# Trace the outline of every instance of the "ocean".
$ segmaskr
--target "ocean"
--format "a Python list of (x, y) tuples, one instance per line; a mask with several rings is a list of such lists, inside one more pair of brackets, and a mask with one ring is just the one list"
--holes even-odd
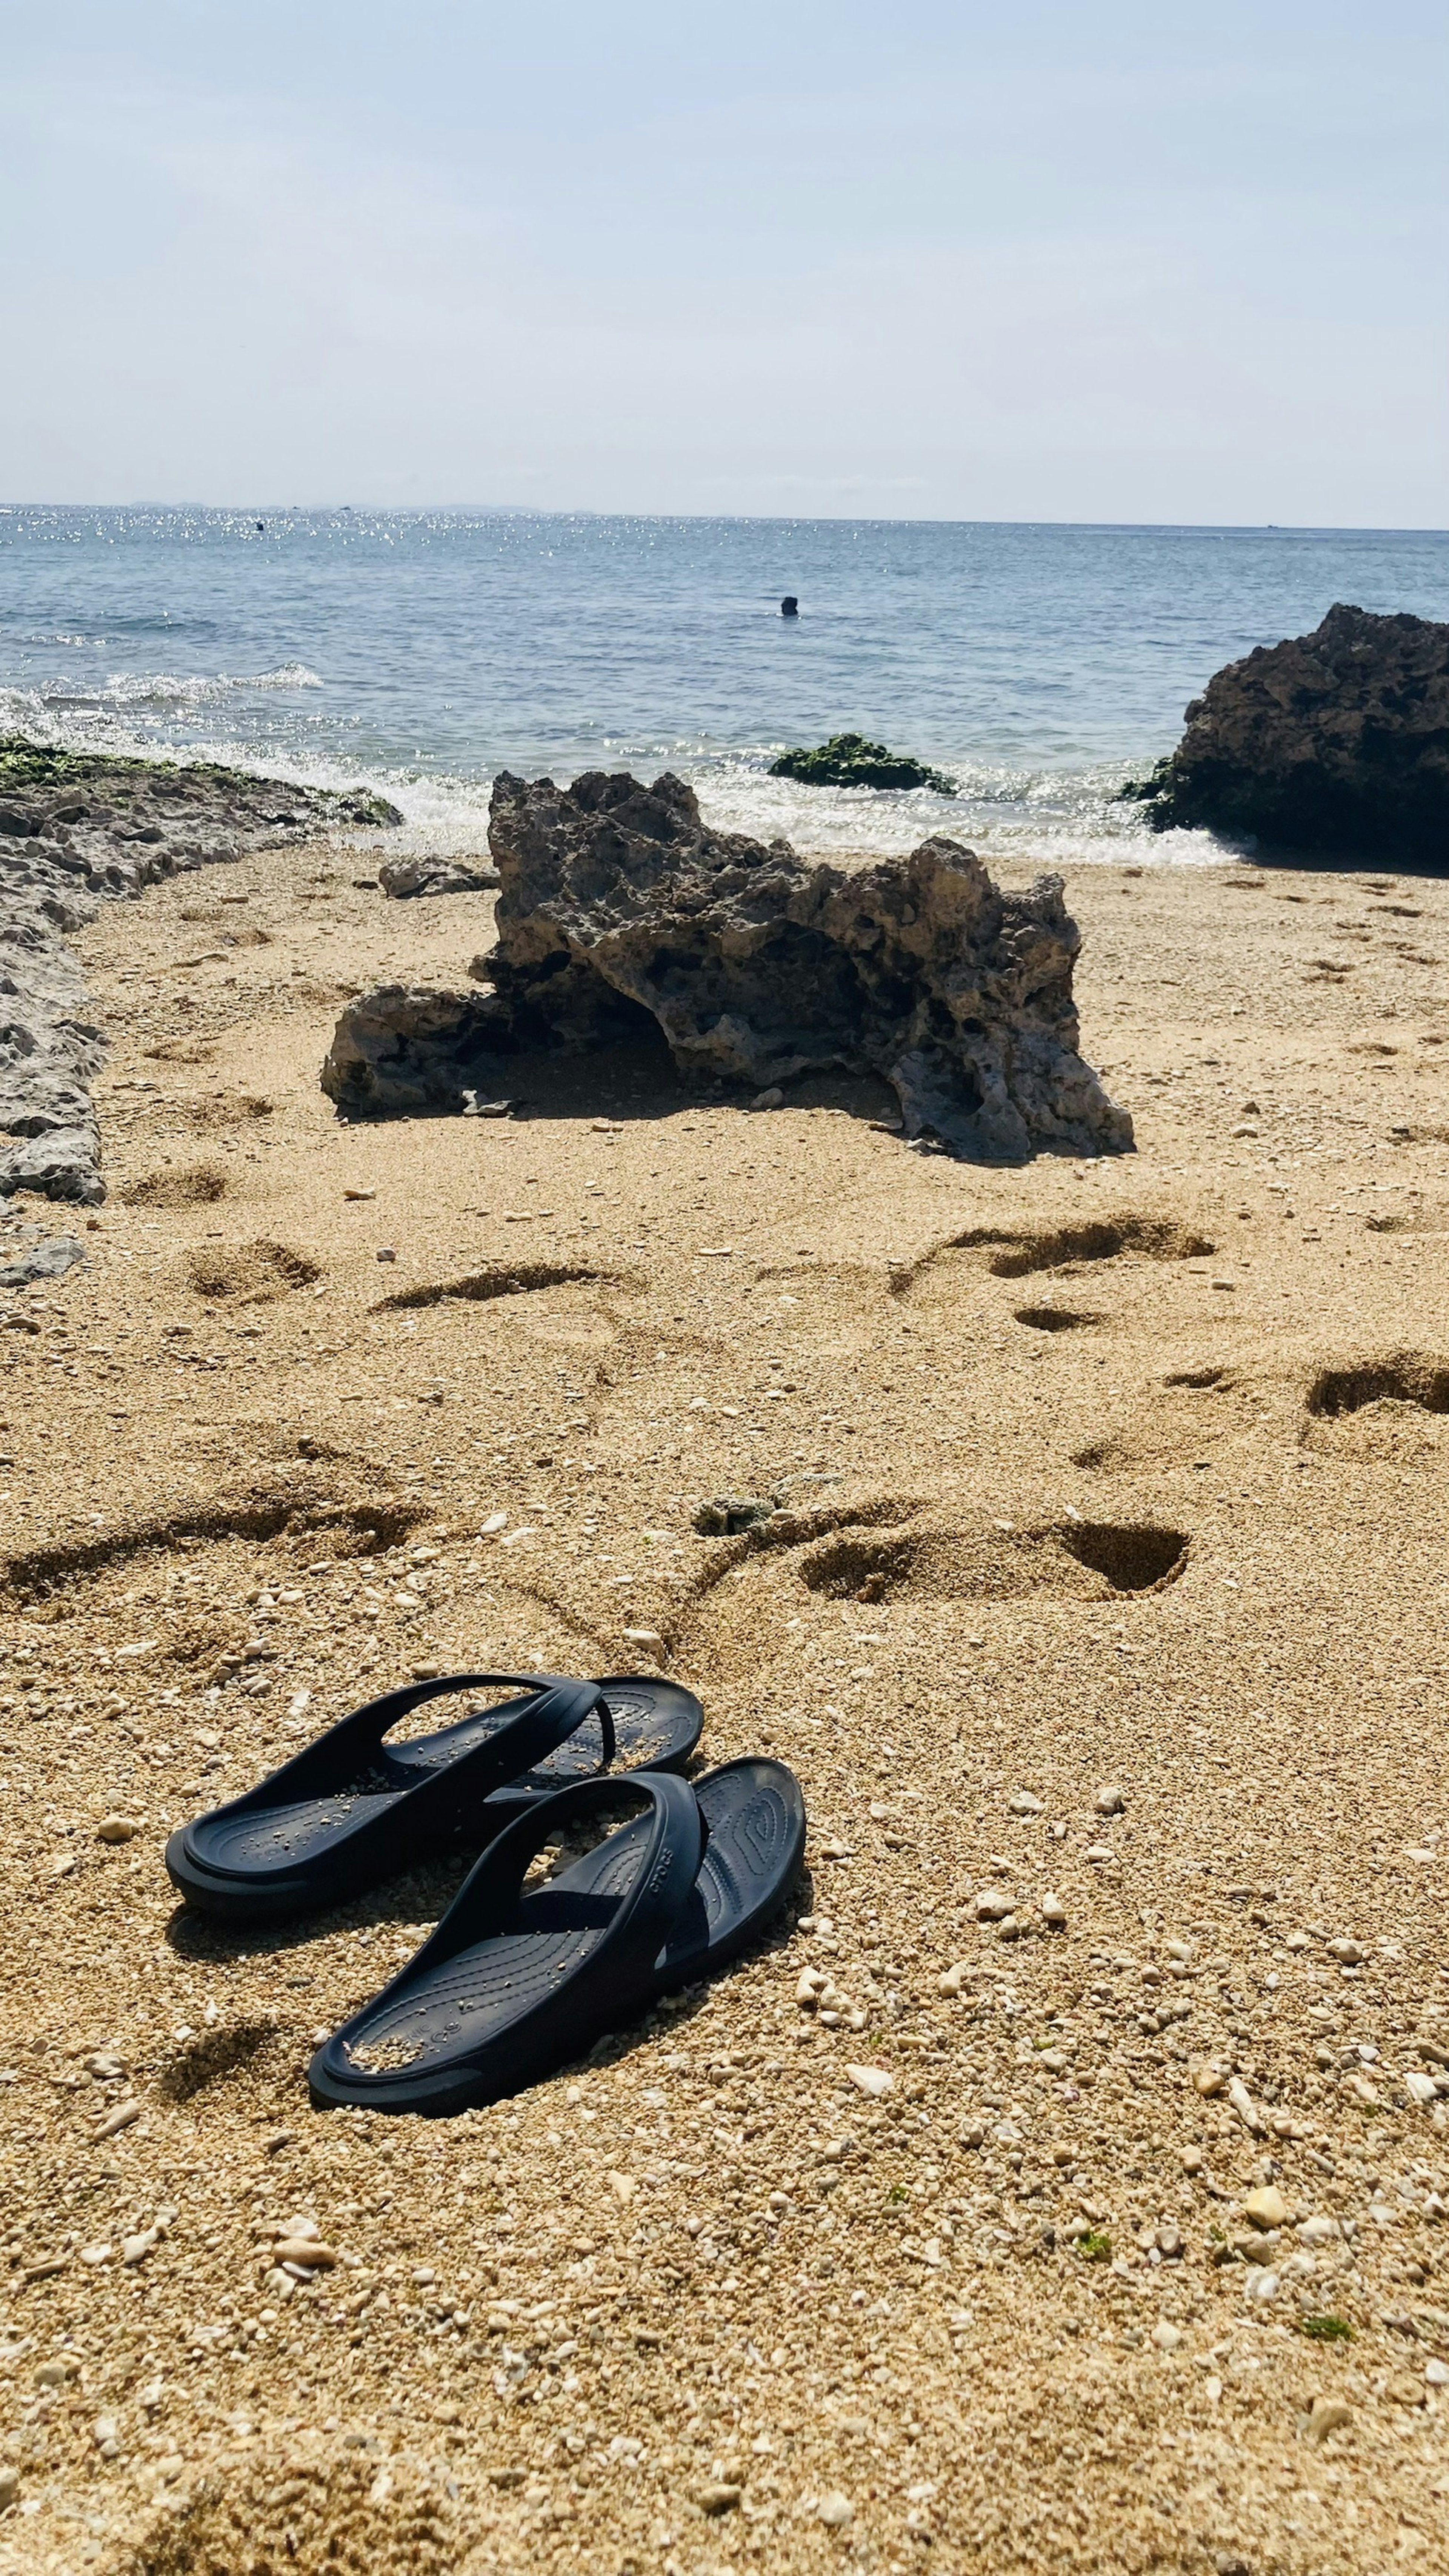
[[(905, 850), (934, 829), (1050, 865), (1111, 857), (1194, 864), (1215, 852), (1204, 834), (1151, 835), (1115, 791), (1176, 743), (1185, 704), (1226, 660), (1315, 625), (1333, 601), (1449, 619), (1449, 533), (606, 517), (475, 511), (84, 509), (0, 509), (0, 727), (89, 748), (220, 759), (319, 784), (375, 784), (402, 806), (416, 848), (481, 848), (490, 781), (499, 768), (566, 780), (586, 768), (674, 769), (693, 783), (709, 820), (814, 850)], [(918, 755), (956, 780), (958, 795), (810, 789), (766, 775), (777, 751), (849, 729)], [(799, 597), (798, 619), (780, 617), (785, 593)]]

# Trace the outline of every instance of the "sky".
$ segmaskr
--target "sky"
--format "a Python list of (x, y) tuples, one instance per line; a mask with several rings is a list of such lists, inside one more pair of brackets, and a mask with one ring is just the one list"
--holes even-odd
[(0, 1), (0, 238), (7, 279), (0, 497), (13, 502), (449, 505), (707, 514), (1415, 527), (1449, 523), (1449, 15), (1441, 1), (1163, 0), (728, 0), (507, 0), (74, 0), (62, 11)]

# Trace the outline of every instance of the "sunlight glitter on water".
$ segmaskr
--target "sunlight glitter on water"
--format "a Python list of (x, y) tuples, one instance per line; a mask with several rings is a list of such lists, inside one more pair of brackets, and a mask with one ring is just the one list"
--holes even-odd
[[(939, 830), (1005, 859), (1196, 866), (1224, 855), (1204, 834), (1153, 835), (1118, 789), (1174, 745), (1186, 703), (1227, 660), (1317, 623), (1334, 599), (1449, 615), (1449, 537), (1421, 532), (1032, 527), (896, 522), (600, 519), (512, 512), (0, 510), (0, 727), (103, 750), (231, 762), (299, 782), (376, 787), (400, 805), (417, 849), (481, 848), (490, 783), (499, 768), (567, 781), (586, 768), (675, 771), (695, 786), (709, 822), (820, 853), (902, 852)], [(767, 775), (779, 750), (858, 730), (957, 779), (958, 795), (813, 789)], [(799, 618), (780, 617), (785, 592), (800, 596)]]

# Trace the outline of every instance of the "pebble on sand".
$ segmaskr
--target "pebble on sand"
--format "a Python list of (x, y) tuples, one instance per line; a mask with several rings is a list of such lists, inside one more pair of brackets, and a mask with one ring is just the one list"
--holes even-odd
[(894, 2076), (886, 2069), (857, 2065), (849, 2065), (846, 2069), (847, 2078), (860, 2092), (873, 2099), (881, 2099), (894, 2089)]
[(1353, 2421), (1353, 2408), (1343, 2400), (1317, 2398), (1302, 2427), (1305, 2438), (1320, 2445), (1330, 2434), (1347, 2428)]
[(1227, 2089), (1228, 2103), (1252, 2135), (1263, 2135), (1264, 2125), (1263, 2119), (1241, 2079), (1235, 2076), (1229, 2082)]
[(623, 1629), (622, 1634), (625, 1643), (637, 1647), (645, 1654), (657, 1660), (662, 1660), (667, 1651), (665, 1639), (657, 1629), (645, 1627)]
[(1296, 2231), (1300, 2241), (1306, 2246), (1327, 2244), (1337, 2240), (1341, 2232), (1338, 2220), (1325, 2213), (1311, 2215), (1299, 2224)]
[(140, 2119), (142, 2107), (139, 2101), (133, 2098), (122, 2102), (111, 2111), (93, 2133), (94, 2141), (98, 2143), (114, 2136)]
[(123, 1844), (135, 1838), (141, 1832), (141, 1826), (137, 1821), (118, 1814), (109, 1814), (98, 1823), (96, 1830), (97, 1839), (111, 1845)]
[(715, 2481), (696, 2490), (695, 2500), (702, 2512), (708, 2516), (719, 2516), (740, 2506), (742, 2490), (738, 2485)]
[(1275, 2186), (1269, 2185), (1251, 2190), (1244, 2201), (1245, 2214), (1258, 2226), (1265, 2229), (1280, 2229), (1288, 2223), (1289, 2215), (1288, 2207), (1282, 2195)]
[(308, 2237), (289, 2235), (279, 2240), (272, 2249), (272, 2259), (278, 2263), (292, 2263), (312, 2269), (332, 2269), (341, 2260), (336, 2250), (324, 2243)]

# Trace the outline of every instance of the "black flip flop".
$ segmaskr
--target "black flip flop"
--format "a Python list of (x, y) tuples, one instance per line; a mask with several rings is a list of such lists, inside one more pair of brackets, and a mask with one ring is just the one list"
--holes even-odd
[[(506, 1828), (479, 1860), (445, 1918), (407, 1967), (318, 2050), (308, 2073), (313, 2103), (440, 2116), (500, 2099), (586, 2052), (602, 2035), (634, 2019), (660, 1994), (709, 1976), (745, 1949), (788, 1893), (803, 1851), (807, 1817), (799, 1784), (782, 1763), (752, 1758), (726, 1764), (691, 1786), (665, 1775), (637, 1773), (616, 1781), (596, 1779), (561, 1792)], [(626, 1792), (643, 1798), (646, 1810), (545, 1884), (523, 1892), (528, 1864), (558, 1832), (617, 1803)]]
[[(681, 1768), (698, 1740), (704, 1715), (699, 1700), (680, 1686), (643, 1676), (586, 1682), (558, 1675), (475, 1675), (442, 1676), (385, 1694), (345, 1718), (245, 1795), (195, 1819), (170, 1837), (164, 1858), (173, 1883), (190, 1906), (225, 1919), (257, 1921), (333, 1905), (448, 1848), (477, 1850), (516, 1815), (530, 1810), (570, 1778), (596, 1776), (622, 1758), (628, 1770)], [(524, 1695), (470, 1714), (447, 1728), (391, 1747), (382, 1740), (413, 1709), (443, 1694), (490, 1686), (513, 1687)]]

